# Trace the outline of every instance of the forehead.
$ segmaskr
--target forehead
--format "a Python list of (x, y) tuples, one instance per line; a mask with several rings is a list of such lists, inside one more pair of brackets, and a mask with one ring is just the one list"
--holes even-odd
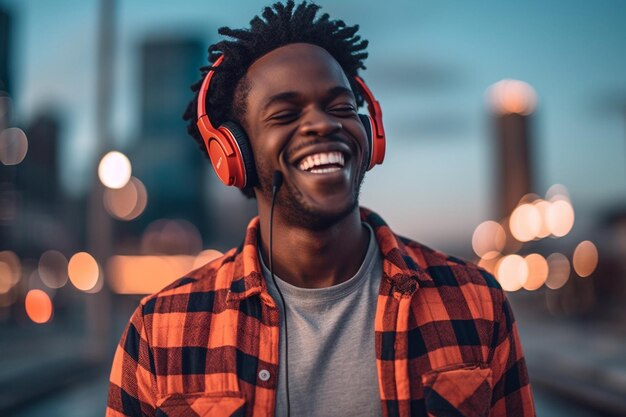
[(315, 45), (303, 43), (295, 43), (278, 48), (261, 57), (251, 65), (247, 72), (246, 77), (250, 86), (249, 99), (253, 100), (285, 92), (295, 92), (303, 94), (315, 94), (337, 86), (350, 87), (347, 77), (338, 62), (324, 49)]

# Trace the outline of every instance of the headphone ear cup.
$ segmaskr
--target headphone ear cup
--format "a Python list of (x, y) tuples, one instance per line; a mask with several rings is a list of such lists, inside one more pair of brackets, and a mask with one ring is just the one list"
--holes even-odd
[(368, 143), (368, 153), (367, 157), (368, 161), (368, 167), (372, 166), (371, 160), (373, 155), (375, 154), (373, 147), (375, 144), (373, 140), (373, 122), (370, 116), (362, 114), (358, 114), (359, 117), (365, 129)]
[(246, 188), (255, 186), (257, 182), (256, 170), (252, 150), (247, 135), (243, 129), (236, 122), (227, 121), (222, 124), (219, 129), (224, 129), (230, 132), (230, 133), (235, 140), (240, 151), (242, 162), (243, 162), (245, 179), (241, 188)]

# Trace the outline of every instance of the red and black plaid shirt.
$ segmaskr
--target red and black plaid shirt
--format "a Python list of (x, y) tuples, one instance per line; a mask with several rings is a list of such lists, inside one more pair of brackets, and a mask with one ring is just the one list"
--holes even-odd
[[(385, 416), (534, 416), (535, 412), (525, 363), (512, 312), (502, 289), (493, 277), (482, 269), (394, 234), (378, 215), (363, 208), (360, 216), (373, 227), (384, 261), (374, 326), (381, 407)], [(259, 221), (256, 217), (248, 227), (244, 243), (157, 293), (143, 299), (130, 320), (117, 349), (111, 372), (107, 416), (274, 416), (278, 371), (280, 314), (275, 302), (268, 294), (257, 255)]]

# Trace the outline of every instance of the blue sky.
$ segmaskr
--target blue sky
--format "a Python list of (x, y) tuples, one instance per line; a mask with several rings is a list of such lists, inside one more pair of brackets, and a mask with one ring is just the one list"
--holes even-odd
[[(319, 1), (331, 16), (360, 24), (362, 36), (370, 40), (368, 70), (362, 73), (383, 107), (388, 139), (386, 163), (368, 174), (362, 196), (362, 203), (380, 212), (390, 223), (405, 234), (436, 246), (469, 238), (475, 226), (492, 214), (495, 167), (490, 132), (490, 120), (484, 97), (487, 87), (504, 78), (517, 78), (534, 86), (540, 100), (533, 122), (539, 194), (552, 184), (561, 182), (569, 189), (581, 228), (591, 226), (596, 217), (605, 207), (626, 201), (626, 55), (623, 48), (626, 37), (626, 2), (616, 1), (434, 1)], [(93, 159), (95, 84), (95, 52), (98, 2), (94, 0), (0, 0), (15, 12), (14, 99), (19, 120), (27, 120), (44, 107), (54, 107), (64, 115), (66, 129), (62, 178), (66, 189), (75, 194), (85, 192)], [(136, 132), (137, 100), (133, 86), (138, 82), (134, 54), (137, 43), (144, 35), (168, 31), (190, 31), (206, 37), (208, 43), (215, 39), (215, 26), (243, 26), (268, 3), (259, 1), (161, 1), (133, 0), (118, 2), (118, 22), (114, 124), (116, 146), (123, 149)]]

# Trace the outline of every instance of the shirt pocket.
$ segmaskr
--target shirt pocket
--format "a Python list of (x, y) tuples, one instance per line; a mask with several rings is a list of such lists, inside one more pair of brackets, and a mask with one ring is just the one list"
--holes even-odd
[(422, 375), (422, 382), (424, 390), (425, 407), (429, 417), (442, 417), (453, 416), (476, 417), (489, 416), (492, 393), (492, 370), (482, 364), (461, 364), (450, 367), (433, 370)]
[(223, 393), (204, 393), (182, 394), (172, 394), (163, 398), (158, 405), (155, 415), (157, 417), (220, 417), (224, 416), (231, 417), (241, 417), (245, 416), (245, 408), (246, 403), (242, 394), (235, 392), (225, 392)]

